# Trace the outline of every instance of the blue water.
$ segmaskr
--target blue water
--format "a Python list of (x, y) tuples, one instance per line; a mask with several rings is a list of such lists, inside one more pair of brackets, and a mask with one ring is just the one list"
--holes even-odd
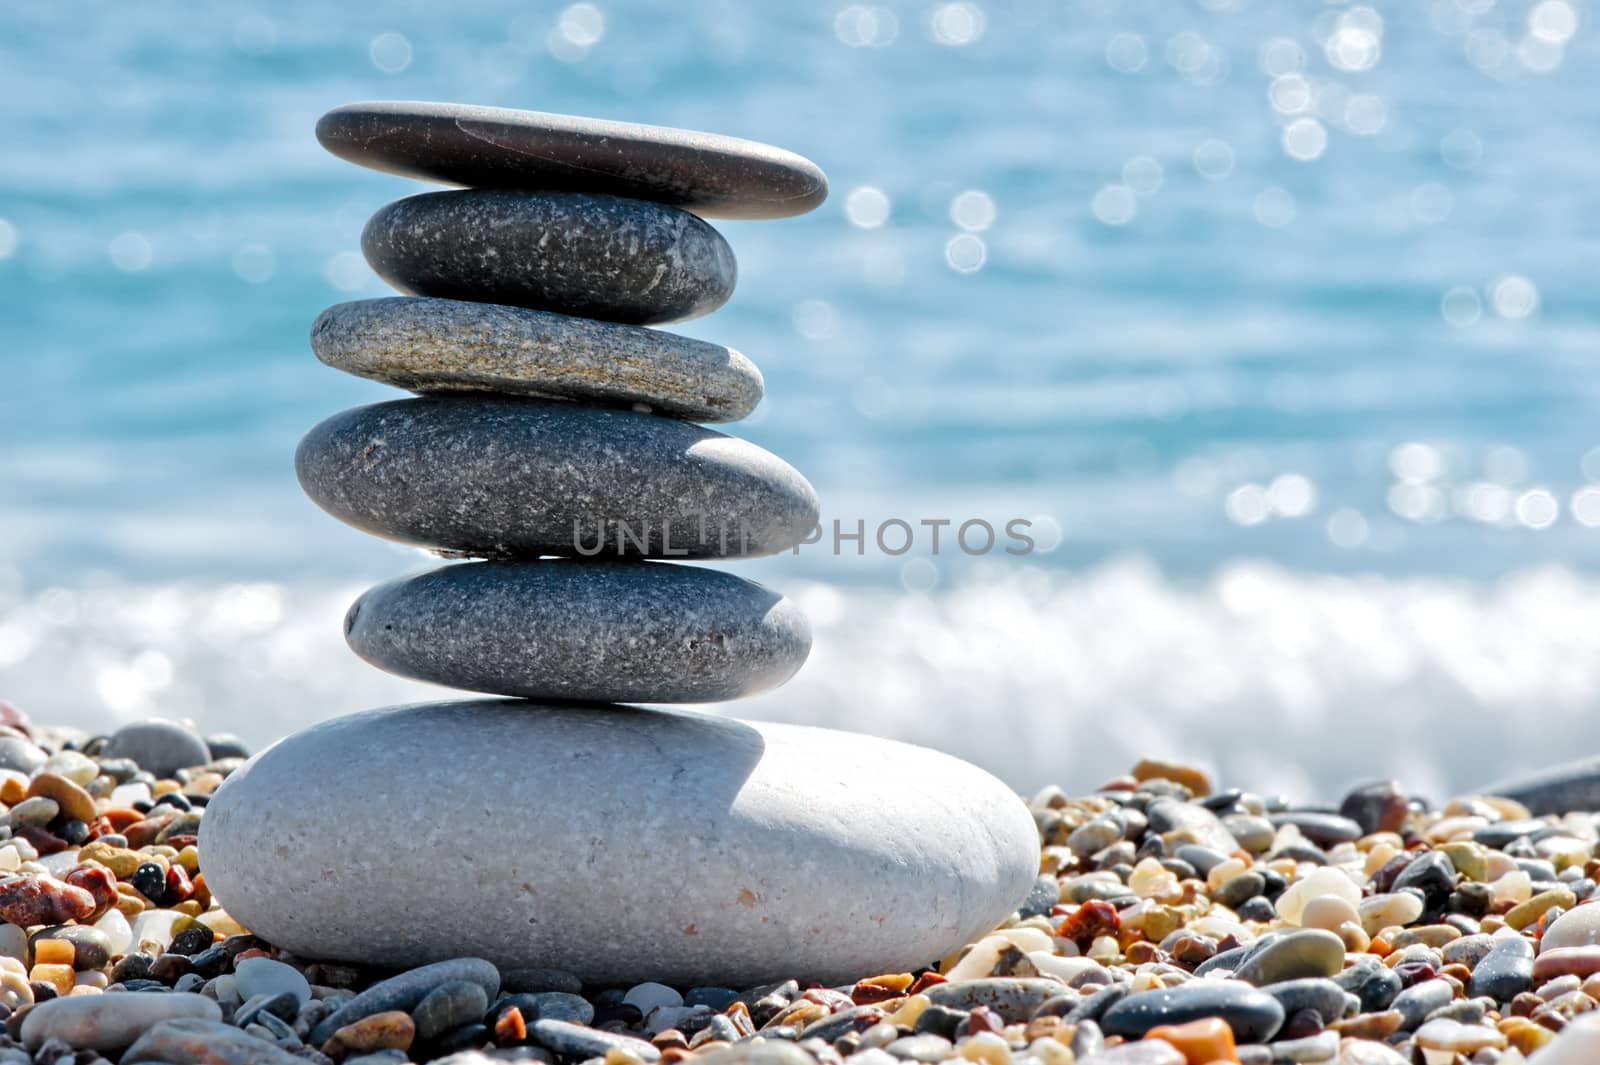
[[(1433, 738), (1447, 714), (1566, 714), (1579, 729), (1600, 690), (1600, 640), (1586, 636), (1600, 602), (1600, 452), (1591, 132), (1600, 120), (1600, 38), (1588, 3), (1457, 0), (1399, 4), (1016, 2), (866, 6), (670, 2), (647, 4), (13, 4), (0, 17), (0, 302), (6, 346), (0, 413), (0, 693), (31, 700), (39, 716), (91, 722), (158, 710), (269, 737), (294, 724), (420, 689), (376, 677), (339, 646), (336, 599), (424, 560), (341, 527), (300, 496), (289, 462), (297, 437), (326, 414), (392, 393), (317, 364), (305, 333), (323, 305), (385, 291), (359, 260), (358, 232), (373, 209), (422, 186), (349, 166), (321, 152), (310, 131), (326, 108), (364, 98), (450, 99), (688, 126), (764, 139), (813, 157), (831, 176), (830, 202), (804, 219), (720, 224), (740, 259), (741, 284), (726, 309), (675, 329), (740, 348), (764, 370), (769, 398), (737, 432), (783, 455), (814, 482), (830, 520), (1032, 519), (1044, 550), (1024, 559), (804, 553), (740, 568), (807, 598), (819, 620), (818, 653), (800, 680), (751, 712), (847, 723), (967, 751), (996, 717), (1012, 722), (977, 757), (1022, 785), (1121, 768), (1119, 751), (1171, 742), (1222, 768), (1267, 772), (1288, 740), (1333, 752), (1284, 783), (1326, 789), (1362, 767), (1354, 704), (1380, 729), (1402, 708)], [(1406, 763), (1428, 779), (1465, 787), (1494, 760), (1532, 764), (1559, 751), (1534, 737), (1518, 750), (1437, 752)], [(1029, 729), (1060, 729), (1061, 744), (1042, 753), (1004, 747)], [(1122, 708), (1111, 736), (1084, 729), (1105, 708)], [(982, 661), (955, 653), (999, 639)]]

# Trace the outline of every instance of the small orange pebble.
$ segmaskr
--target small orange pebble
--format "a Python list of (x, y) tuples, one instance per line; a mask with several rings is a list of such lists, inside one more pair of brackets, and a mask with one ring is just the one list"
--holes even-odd
[(1394, 953), (1393, 949), (1381, 935), (1373, 938), (1369, 946), (1368, 953), (1386, 959), (1390, 955)]
[(519, 1008), (513, 1007), (504, 1012), (496, 1021), (494, 1027), (495, 1042), (503, 1046), (521, 1043), (526, 1039), (526, 1024)]
[(1210, 1065), (1214, 1062), (1239, 1062), (1231, 1028), (1218, 1017), (1200, 1019), (1182, 1024), (1157, 1026), (1144, 1035), (1145, 1040), (1157, 1039), (1167, 1042), (1184, 1055), (1187, 1065)]
[(689, 1051), (686, 1047), (682, 1048), (675, 1046), (664, 1048), (659, 1059), (659, 1065), (677, 1065), (677, 1063), (693, 1057), (693, 1052)]
[(240, 953), (234, 957), (234, 964), (236, 965), (240, 962), (249, 958), (256, 957), (271, 959), (273, 957), (268, 951), (253, 947)]
[(1118, 776), (1110, 779), (1095, 790), (1099, 792), (1116, 791), (1136, 791), (1139, 783), (1133, 776)]
[(39, 939), (34, 942), (34, 960), (36, 965), (62, 965), (70, 967), (74, 964), (76, 952), (74, 944), (70, 940), (60, 939)]
[(120, 833), (132, 824), (144, 819), (144, 815), (130, 808), (120, 807), (108, 808), (99, 817), (109, 823), (112, 831)]
[(191, 881), (193, 892), (189, 901), (196, 903), (203, 910), (211, 908), (212, 896), (206, 884), (204, 873), (194, 875)]
[(18, 775), (7, 774), (0, 784), (0, 801), (9, 806), (15, 805), (27, 797), (27, 779)]
[(165, 794), (176, 792), (180, 789), (180, 785), (176, 780), (168, 778), (156, 782), (151, 789), (152, 797), (159, 797)]
[(48, 984), (54, 987), (60, 995), (67, 995), (75, 984), (75, 972), (70, 964), (36, 964), (29, 974), (29, 981)]
[(907, 990), (908, 995), (918, 994), (930, 987), (948, 982), (948, 978), (932, 970), (927, 970), (917, 976), (914, 982)]

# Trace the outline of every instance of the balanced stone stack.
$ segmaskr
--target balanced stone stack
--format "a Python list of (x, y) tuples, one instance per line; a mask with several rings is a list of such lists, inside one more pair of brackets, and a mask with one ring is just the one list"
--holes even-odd
[(310, 498), (350, 526), (465, 561), (370, 589), (348, 611), (346, 639), (366, 661), (404, 676), (507, 698), (415, 705), (338, 718), (281, 741), (231, 778), (210, 804), (201, 846), (209, 885), (234, 916), (259, 935), (300, 955), (400, 966), (471, 954), (508, 966), (559, 966), (592, 981), (746, 982), (779, 977), (837, 980), (928, 963), (1003, 919), (1027, 894), (1037, 870), (1037, 834), (1022, 802), (990, 776), (944, 755), (860, 736), (619, 705), (727, 700), (782, 685), (808, 656), (810, 629), (792, 602), (750, 581), (676, 560), (755, 558), (798, 545), (818, 523), (818, 499), (802, 475), (766, 450), (696, 424), (740, 419), (762, 398), (762, 375), (740, 352), (645, 327), (706, 314), (730, 297), (737, 269), (727, 241), (702, 218), (775, 218), (809, 211), (827, 195), (822, 171), (794, 153), (728, 137), (519, 111), (420, 102), (343, 106), (322, 118), (317, 137), (335, 155), (380, 170), (463, 187), (392, 202), (368, 223), (361, 244), (371, 267), (406, 296), (335, 305), (312, 326), (313, 349), (325, 364), (420, 394), (339, 413), (311, 430), (299, 447), (296, 470)]

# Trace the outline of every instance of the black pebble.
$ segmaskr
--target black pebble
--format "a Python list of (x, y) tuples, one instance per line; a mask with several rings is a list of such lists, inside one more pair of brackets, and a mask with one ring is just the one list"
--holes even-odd
[(146, 862), (137, 867), (129, 880), (133, 887), (152, 902), (159, 904), (165, 893), (166, 877), (165, 871), (158, 863)]
[(208, 927), (201, 926), (188, 928), (174, 936), (167, 953), (188, 956), (199, 954), (213, 945), (214, 934)]
[(80, 846), (87, 841), (89, 833), (88, 825), (83, 821), (75, 819), (70, 819), (63, 822), (54, 830), (54, 834), (72, 846)]

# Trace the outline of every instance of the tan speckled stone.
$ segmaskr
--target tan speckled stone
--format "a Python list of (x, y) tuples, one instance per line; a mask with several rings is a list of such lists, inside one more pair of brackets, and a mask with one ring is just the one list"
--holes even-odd
[(648, 407), (652, 412), (705, 422), (730, 422), (748, 415), (763, 397), (763, 380), (757, 367), (739, 351), (662, 331), (515, 307), (455, 300), (401, 297), (346, 302), (326, 309), (315, 321), (311, 334), (312, 348), (323, 363), (352, 374), (419, 392), (477, 391)]

